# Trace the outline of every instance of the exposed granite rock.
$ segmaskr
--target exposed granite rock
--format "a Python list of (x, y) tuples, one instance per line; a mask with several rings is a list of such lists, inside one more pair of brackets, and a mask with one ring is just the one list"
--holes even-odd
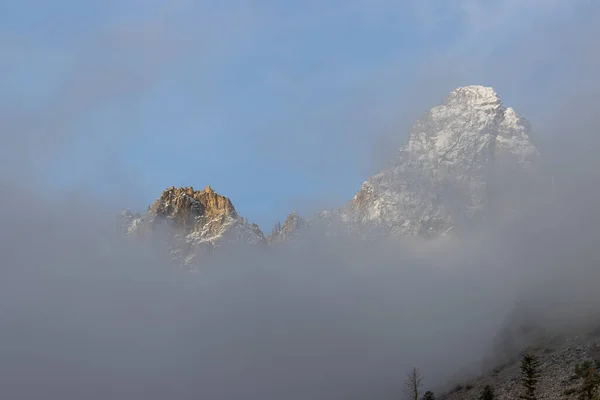
[(178, 188), (172, 187), (164, 191), (158, 199), (150, 206), (149, 213), (154, 216), (169, 219), (176, 228), (181, 229), (189, 233), (199, 230), (210, 221), (216, 218), (239, 218), (230, 200), (226, 197), (215, 193), (209, 185), (202, 191), (194, 191), (193, 187), (183, 188)]

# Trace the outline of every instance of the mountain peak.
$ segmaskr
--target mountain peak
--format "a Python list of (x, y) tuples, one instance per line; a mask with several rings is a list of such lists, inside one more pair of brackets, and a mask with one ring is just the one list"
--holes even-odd
[(500, 102), (500, 98), (496, 92), (492, 87), (488, 87), (480, 85), (471, 85), (457, 88), (448, 95), (447, 100), (464, 100), (466, 99), (474, 101), (483, 103), (496, 102)]
[(445, 99), (442, 105), (433, 108), (432, 112), (443, 110), (448, 112), (451, 117), (457, 114), (471, 114), (478, 112), (489, 114), (495, 113), (503, 108), (502, 102), (499, 96), (493, 88), (477, 85), (456, 88)]
[(516, 182), (527, 181), (533, 174), (539, 158), (539, 153), (531, 141), (529, 124), (511, 108), (505, 108), (495, 90), (490, 87), (474, 85), (457, 88), (448, 95), (443, 103), (430, 109), (412, 127), (408, 143), (400, 149), (396, 158), (389, 167), (367, 180), (344, 212), (343, 218), (357, 228), (373, 228), (386, 234), (430, 236), (469, 226), (485, 220), (490, 211), (497, 212), (500, 204), (505, 205), (513, 204), (517, 201), (506, 197), (522, 191)]
[(235, 209), (229, 198), (215, 193), (208, 185), (204, 191), (196, 191), (191, 187), (169, 188), (162, 192), (161, 196), (151, 205), (149, 212), (154, 215), (166, 217), (172, 219), (177, 227), (186, 229), (194, 225), (194, 220), (198, 217), (205, 219), (211, 219), (220, 216), (237, 216)]
[(451, 93), (468, 93), (474, 95), (485, 96), (498, 97), (498, 95), (494, 88), (490, 86), (478, 85), (468, 85), (460, 87), (453, 90)]

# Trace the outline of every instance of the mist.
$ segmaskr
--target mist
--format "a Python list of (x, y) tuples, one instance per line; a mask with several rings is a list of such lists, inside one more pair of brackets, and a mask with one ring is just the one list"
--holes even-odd
[[(579, 334), (600, 325), (600, 213), (598, 116), (600, 85), (596, 77), (599, 60), (595, 52), (600, 36), (592, 22), (565, 34), (560, 22), (551, 21), (550, 26), (520, 37), (520, 45), (496, 58), (480, 52), (457, 61), (454, 56), (486, 45), (466, 40), (459, 46), (422, 58), (423, 69), (399, 98), (382, 88), (397, 79), (393, 68), (367, 82), (368, 92), (391, 96), (386, 108), (402, 115), (402, 121), (384, 111), (371, 132), (367, 117), (359, 125), (373, 142), (373, 152), (358, 162), (367, 174), (380, 167), (390, 154), (389, 143), (401, 143), (415, 115), (440, 101), (447, 90), (465, 82), (500, 85), (516, 99), (518, 112), (531, 116), (535, 137), (554, 182), (551, 196), (541, 193), (535, 204), (524, 204), (515, 215), (466, 237), (431, 240), (404, 238), (375, 242), (311, 235), (266, 251), (234, 251), (206, 261), (198, 271), (188, 271), (174, 264), (159, 245), (124, 237), (117, 227), (117, 213), (141, 186), (132, 170), (110, 150), (107, 157), (91, 163), (94, 178), (56, 186), (45, 173), (79, 140), (117, 149), (132, 137), (119, 135), (138, 123), (135, 105), (179, 54), (186, 54), (186, 30), (173, 32), (153, 23), (132, 27), (116, 53), (107, 33), (83, 38), (76, 48), (94, 43), (107, 54), (124, 54), (132, 57), (106, 75), (104, 67), (118, 61), (106, 57), (104, 65), (86, 61), (93, 56), (79, 49), (70, 74), (38, 104), (9, 103), (0, 115), (0, 197), (0, 397), (14, 399), (273, 399), (399, 399), (406, 372), (415, 366), (423, 372), (426, 390), (440, 390), (482, 373), (532, 343), (518, 331), (523, 323), (533, 325), (546, 335)], [(93, 108), (107, 106), (118, 133), (104, 136), (84, 136), (81, 121)], [(524, 94), (517, 88), (549, 60), (561, 60), (560, 81)], [(227, 46), (217, 47), (217, 54), (238, 52), (243, 30), (229, 32)], [(254, 33), (256, 16), (240, 12), (232, 19)], [(89, 188), (97, 181), (111, 188), (101, 195)], [(495, 21), (498, 35), (506, 29), (505, 13)], [(139, 76), (128, 63), (151, 66)], [(149, 47), (138, 32), (157, 35)], [(545, 32), (552, 45), (536, 46)], [(516, 347), (500, 346), (509, 334)], [(471, 25), (473, 38), (482, 33), (480, 25)], [(340, 111), (369, 106), (361, 101)], [(331, 129), (342, 132), (349, 126), (342, 122)], [(219, 22), (207, 26), (209, 37)], [(212, 45), (201, 50), (213, 55)], [(338, 114), (328, 122), (343, 120)], [(561, 33), (563, 41), (551, 41)], [(501, 73), (512, 66), (511, 75)], [(76, 161), (66, 167), (78, 169)]]
[(525, 322), (552, 334), (582, 332), (599, 324), (598, 218), (594, 210), (597, 196), (576, 206), (556, 202), (493, 231), (481, 232), (477, 237), (426, 242), (416, 239), (368, 243), (315, 235), (267, 252), (226, 254), (193, 273), (172, 264), (161, 249), (120, 236), (111, 209), (84, 197), (61, 204), (40, 201), (33, 191), (10, 191), (15, 201), (5, 203), (1, 214), (3, 266), (0, 279), (1, 393), (9, 398), (194, 398), (221, 399), (244, 398), (396, 398), (400, 392), (405, 372), (413, 366), (421, 368), (428, 388), (437, 389), (485, 372), (484, 358), (508, 356), (519, 348), (497, 348), (498, 336)]

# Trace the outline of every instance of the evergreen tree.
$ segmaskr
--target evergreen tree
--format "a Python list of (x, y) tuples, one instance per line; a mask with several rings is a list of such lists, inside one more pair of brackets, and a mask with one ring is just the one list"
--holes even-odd
[(479, 398), (479, 400), (494, 400), (495, 397), (494, 390), (490, 385), (486, 385), (483, 390)]
[(540, 373), (539, 368), (539, 361), (533, 353), (528, 352), (524, 354), (521, 360), (521, 381), (523, 388), (523, 392), (520, 396), (521, 399), (526, 400), (537, 400), (536, 393), (537, 385)]
[(429, 391), (427, 391), (422, 398), (422, 400), (435, 400), (435, 396), (433, 392)]

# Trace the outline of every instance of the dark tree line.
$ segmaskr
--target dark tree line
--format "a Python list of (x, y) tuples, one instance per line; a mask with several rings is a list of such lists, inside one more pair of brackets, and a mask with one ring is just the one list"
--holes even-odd
[[(592, 361), (588, 360), (575, 366), (574, 375), (580, 381), (580, 385), (576, 388), (565, 391), (564, 395), (569, 396), (577, 394), (579, 400), (600, 400), (600, 360)], [(538, 384), (541, 373), (541, 363), (536, 355), (528, 351), (522, 357), (520, 361), (520, 376), (521, 388), (518, 398), (524, 400), (538, 400)], [(423, 384), (423, 378), (420, 372), (417, 368), (413, 368), (408, 374), (404, 384), (404, 398), (407, 400), (435, 400), (435, 394), (431, 391), (422, 392)], [(479, 394), (478, 400), (494, 400), (496, 397), (494, 389), (491, 385), (486, 385)], [(453, 392), (462, 390), (463, 386), (459, 385)]]

